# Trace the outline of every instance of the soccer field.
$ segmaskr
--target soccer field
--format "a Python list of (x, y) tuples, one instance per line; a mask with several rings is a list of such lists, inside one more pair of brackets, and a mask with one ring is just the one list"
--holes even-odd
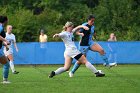
[[(87, 68), (83, 66), (79, 68), (77, 72), (75, 73), (74, 77), (70, 78), (69, 79), (68, 72), (66, 72), (53, 78), (48, 78), (48, 74), (49, 74), (51, 70), (56, 70), (60, 65), (50, 65), (46, 66), (16, 66), (16, 69), (21, 72), (17, 75), (11, 73), (11, 71), (10, 70), (9, 81), (13, 82), (10, 84), (1, 84), (0, 82), (0, 93), (140, 93), (140, 65), (120, 65), (116, 67), (109, 69), (102, 66), (95, 66), (99, 69), (101, 69), (105, 72), (106, 76), (104, 77), (95, 77)], [(2, 76), (2, 68), (0, 68), (0, 76)]]

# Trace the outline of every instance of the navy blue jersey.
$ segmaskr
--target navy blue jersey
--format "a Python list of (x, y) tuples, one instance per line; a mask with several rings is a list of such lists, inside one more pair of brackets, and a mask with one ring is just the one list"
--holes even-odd
[[(6, 35), (4, 29), (4, 28), (1, 24), (0, 27), (0, 37), (1, 35), (4, 39)], [(0, 49), (2, 46), (2, 41), (0, 39)]]
[(85, 35), (81, 38), (80, 45), (81, 46), (89, 46), (89, 43), (92, 39), (92, 37), (94, 33), (94, 25), (90, 26), (90, 25), (87, 24), (89, 23), (85, 23), (81, 25), (86, 26), (90, 29), (88, 30), (80, 29), (80, 32), (84, 34)]

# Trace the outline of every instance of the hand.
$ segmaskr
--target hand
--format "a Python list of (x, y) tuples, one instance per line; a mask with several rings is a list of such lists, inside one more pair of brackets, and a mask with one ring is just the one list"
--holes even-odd
[(88, 30), (90, 29), (86, 26), (83, 26), (83, 29)]
[(59, 34), (55, 34), (54, 36), (53, 34), (53, 38), (57, 37)]
[(84, 33), (79, 33), (79, 35), (83, 37), (84, 35)]
[(10, 42), (6, 40), (7, 41), (3, 41), (3, 45), (6, 47), (6, 51), (10, 50), (9, 49), (8, 45), (10, 45)]
[(53, 38), (57, 37), (55, 36), (57, 35), (53, 35)]
[(4, 46), (10, 45), (10, 42), (6, 40), (7, 41), (3, 41)]

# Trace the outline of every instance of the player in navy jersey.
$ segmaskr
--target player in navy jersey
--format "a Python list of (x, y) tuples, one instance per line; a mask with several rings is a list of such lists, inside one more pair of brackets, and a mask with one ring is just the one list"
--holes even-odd
[(63, 41), (65, 45), (65, 49), (66, 47), (64, 54), (65, 61), (64, 66), (65, 67), (61, 67), (56, 70), (51, 72), (49, 76), (49, 78), (55, 77), (54, 76), (62, 73), (68, 70), (69, 70), (69, 69), (71, 65), (73, 57), (74, 58), (80, 62), (80, 63), (85, 64), (85, 66), (93, 72), (96, 76), (97, 77), (101, 77), (105, 76), (105, 74), (100, 72), (89, 62), (88, 61), (83, 54), (79, 51), (75, 45), (73, 38), (73, 33), (77, 31), (78, 29), (82, 28), (86, 30), (90, 29), (89, 28), (85, 26), (78, 26), (74, 28), (73, 27), (73, 23), (71, 22), (67, 22), (64, 27), (64, 31), (60, 32), (62, 33), (56, 34), (52, 37), (60, 37)]
[(5, 36), (4, 25), (8, 22), (8, 18), (5, 16), (0, 16), (0, 63), (3, 64), (3, 82), (1, 83), (6, 83), (6, 84), (11, 82), (8, 81), (9, 69), (9, 64), (8, 60), (5, 56), (3, 52), (3, 49), (2, 44), (3, 44), (7, 47), (7, 51), (8, 49), (7, 45), (10, 43), (5, 39), (6, 34)]
[[(90, 50), (95, 52), (99, 52), (101, 56), (105, 63), (104, 64), (105, 66), (110, 67), (111, 67), (116, 65), (116, 63), (110, 63), (109, 64), (108, 59), (104, 50), (99, 44), (93, 41), (93, 36), (95, 33), (94, 27), (95, 29), (94, 23), (95, 17), (93, 15), (89, 15), (87, 19), (88, 19), (88, 22), (81, 24), (84, 26), (86, 26), (90, 29), (87, 31), (83, 29), (79, 29), (81, 30), (77, 32), (78, 33), (76, 34), (81, 36), (80, 45), (80, 52), (82, 52), (86, 57), (88, 50)], [(74, 65), (72, 69), (69, 73), (69, 75), (71, 78), (77, 69), (78, 69), (81, 64), (80, 62), (79, 64), (78, 60)]]

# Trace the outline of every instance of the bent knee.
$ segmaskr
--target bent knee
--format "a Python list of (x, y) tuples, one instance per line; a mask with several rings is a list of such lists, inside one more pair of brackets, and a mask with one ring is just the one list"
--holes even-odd
[(86, 64), (87, 60), (85, 59), (84, 59), (79, 62), (82, 64)]

